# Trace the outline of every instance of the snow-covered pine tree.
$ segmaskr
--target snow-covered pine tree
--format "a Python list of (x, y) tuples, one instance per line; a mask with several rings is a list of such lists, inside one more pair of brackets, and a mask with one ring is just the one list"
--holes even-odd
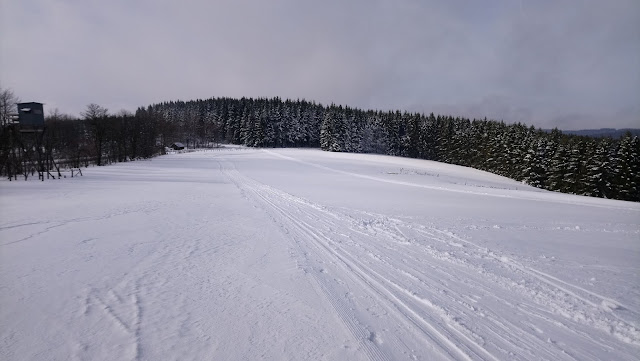
[(611, 146), (611, 140), (608, 138), (603, 138), (598, 141), (594, 140), (590, 142), (587, 146), (590, 156), (586, 158), (585, 171), (586, 172), (584, 182), (584, 195), (596, 197), (602, 197), (606, 198), (610, 187), (609, 179), (610, 165), (609, 153)]
[(322, 121), (320, 129), (320, 143), (321, 149), (329, 151), (336, 151), (334, 146), (335, 142), (335, 123), (336, 119), (335, 115), (336, 109), (335, 105), (332, 105), (326, 108), (324, 112)]
[(625, 200), (636, 201), (640, 201), (639, 187), (640, 155), (640, 145), (637, 137), (632, 137), (630, 133), (620, 139), (618, 146), (614, 154), (611, 181), (615, 198)]
[(538, 138), (529, 148), (526, 155), (524, 156), (523, 165), (523, 171), (521, 177), (524, 182), (534, 187), (543, 188), (544, 186), (547, 175), (544, 166), (544, 153), (547, 146), (544, 138)]

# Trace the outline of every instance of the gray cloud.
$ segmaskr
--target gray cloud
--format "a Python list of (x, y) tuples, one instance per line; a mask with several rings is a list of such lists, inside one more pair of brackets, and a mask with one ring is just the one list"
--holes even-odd
[(301, 1), (297, 0), (139, 1), (4, 0), (0, 9), (0, 86), (8, 87), (25, 100), (42, 101), (65, 112), (77, 114), (93, 101), (115, 111), (167, 100), (205, 98), (213, 96), (275, 96), (312, 99), (324, 103), (336, 102), (365, 108), (436, 112), (479, 118), (485, 117), (546, 127), (576, 128), (640, 126), (640, 112), (637, 99), (640, 93), (640, 3), (634, 0), (596, 1), (543, 0), (535, 1), (488, 0), (483, 2), (350, 0)]

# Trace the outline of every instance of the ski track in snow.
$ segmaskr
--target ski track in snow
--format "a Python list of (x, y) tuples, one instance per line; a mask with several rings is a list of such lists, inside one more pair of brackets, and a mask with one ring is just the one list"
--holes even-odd
[[(283, 192), (244, 176), (235, 169), (233, 163), (221, 162), (220, 169), (248, 198), (261, 204), (263, 209), (285, 230), (297, 245), (302, 264), (334, 307), (337, 313), (371, 360), (395, 359), (394, 350), (405, 348), (408, 336), (412, 345), (420, 345), (446, 358), (461, 360), (490, 360), (528, 358), (556, 360), (595, 360), (600, 358), (574, 345), (597, 345), (610, 349), (600, 338), (593, 336), (593, 328), (604, 337), (611, 336), (634, 347), (640, 346), (639, 312), (616, 301), (527, 266), (516, 258), (480, 246), (449, 231), (358, 210), (347, 211), (332, 209)], [(388, 326), (377, 330), (350, 311), (358, 307), (352, 300), (340, 294), (366, 293), (377, 306), (385, 310), (384, 320), (374, 323)], [(562, 334), (566, 341), (559, 344), (545, 335), (544, 329), (553, 329), (553, 334)], [(384, 343), (374, 341), (367, 335), (380, 335)], [(479, 300), (484, 298), (492, 300), (485, 307)], [(402, 334), (390, 327), (411, 331)], [(625, 316), (618, 314), (623, 310), (627, 311)]]
[[(69, 359), (149, 360), (164, 356), (171, 359), (210, 359), (221, 352), (236, 359), (260, 359), (275, 355), (297, 359), (335, 359), (339, 355), (375, 361), (392, 360), (636, 360), (640, 350), (640, 310), (631, 304), (555, 275), (538, 266), (533, 258), (487, 246), (475, 231), (490, 227), (481, 217), (452, 228), (417, 217), (382, 214), (363, 209), (331, 206), (300, 197), (257, 180), (241, 172), (228, 152), (200, 155), (209, 162), (208, 172), (219, 175), (238, 190), (244, 201), (263, 213), (279, 233), (278, 244), (243, 249), (231, 238), (212, 244), (210, 220), (196, 211), (153, 224), (154, 230), (135, 230), (154, 234), (126, 244), (128, 249), (117, 257), (132, 256), (130, 266), (115, 265), (113, 270), (95, 272), (98, 276), (69, 295), (73, 314), (51, 315), (42, 309), (42, 327), (64, 335)], [(38, 221), (28, 218), (0, 224), (0, 232), (20, 234), (0, 243), (3, 250), (15, 250), (75, 227), (89, 227), (100, 222), (119, 227), (131, 217), (151, 216), (182, 203), (207, 205), (195, 190), (182, 200), (151, 200), (119, 206), (84, 215)], [(494, 194), (392, 180), (335, 169), (267, 150), (238, 153), (243, 156), (264, 155), (362, 179), (439, 191), (608, 208), (617, 207), (561, 198), (540, 198), (524, 193)], [(297, 319), (308, 321), (306, 333), (312, 334), (333, 322), (342, 327), (335, 335), (349, 335), (343, 343), (347, 353), (331, 351), (340, 345), (314, 345), (283, 330), (278, 313), (298, 312)], [(330, 309), (324, 323), (303, 315), (315, 305), (290, 289), (266, 282), (253, 272), (263, 269), (284, 274), (287, 280), (303, 280)], [(25, 336), (25, 331), (3, 330), (0, 355), (9, 359), (22, 359), (14, 347)], [(73, 253), (85, 262), (90, 262), (99, 239), (84, 234)], [(219, 320), (233, 332), (225, 343), (208, 335)], [(207, 305), (215, 299), (223, 309), (214, 309), (222, 319), (196, 313), (193, 305)], [(6, 279), (9, 270), (0, 268), (1, 292), (27, 292), (13, 287)], [(269, 258), (270, 247), (282, 247), (288, 250), (284, 259)], [(276, 340), (286, 353), (268, 353), (269, 340)], [(232, 315), (249, 318), (259, 315), (261, 324), (245, 319), (230, 319)], [(636, 238), (632, 229), (610, 230)], [(24, 282), (37, 273), (33, 269), (17, 281)], [(187, 282), (189, 294), (173, 290)], [(30, 359), (49, 359), (44, 350)], [(305, 354), (296, 354), (296, 347), (305, 346)], [(616, 208), (638, 210), (623, 203)], [(294, 337), (284, 347), (282, 337)], [(244, 349), (234, 350), (236, 340)], [(251, 261), (243, 269), (237, 263)], [(244, 247), (255, 247), (250, 241)]]

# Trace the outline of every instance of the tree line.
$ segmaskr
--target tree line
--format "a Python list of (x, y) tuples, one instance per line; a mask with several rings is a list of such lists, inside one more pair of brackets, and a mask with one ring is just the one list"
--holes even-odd
[(327, 106), (304, 100), (283, 100), (277, 98), (213, 98), (204, 100), (163, 102), (138, 110), (137, 114), (152, 114), (173, 126), (169, 138), (179, 139), (192, 148), (213, 142), (225, 142), (253, 147), (318, 147), (327, 151), (383, 154), (424, 159), (471, 167), (508, 177), (542, 189), (589, 196), (635, 201), (640, 201), (640, 142), (637, 136), (627, 134), (619, 139), (589, 137), (565, 134), (558, 130), (546, 131), (519, 123), (507, 124), (501, 121), (393, 111), (362, 110), (334, 104)]
[[(545, 131), (519, 123), (507, 124), (501, 121), (393, 111), (365, 110), (332, 104), (328, 106), (305, 100), (283, 100), (279, 98), (229, 98), (224, 97), (202, 100), (165, 102), (138, 108), (134, 114), (123, 111), (113, 115), (97, 104), (90, 104), (79, 118), (52, 112), (46, 118), (43, 145), (62, 166), (77, 167), (93, 164), (99, 165), (152, 157), (162, 153), (172, 142), (181, 142), (191, 148), (214, 146), (220, 143), (229, 143), (255, 147), (318, 147), (327, 151), (383, 154), (424, 159), (471, 167), (508, 177), (542, 189), (598, 197), (635, 201), (640, 201), (640, 142), (637, 136), (628, 134), (618, 139), (589, 137), (564, 134), (560, 130)], [(1, 157), (6, 153), (7, 133), (4, 126), (0, 136), (3, 146)]]
[[(124, 111), (114, 114), (109, 114), (107, 109), (95, 104), (90, 104), (80, 118), (62, 114), (57, 111), (50, 112), (45, 118), (44, 128), (35, 131), (21, 132), (20, 127), (10, 116), (17, 111), (6, 111), (2, 109), (3, 124), (0, 128), (0, 175), (9, 177), (21, 174), (27, 177), (29, 172), (49, 173), (55, 177), (55, 173), (60, 174), (61, 169), (86, 167), (91, 164), (99, 165), (153, 157), (159, 154), (161, 150), (157, 142), (157, 128), (156, 119), (140, 114), (135, 115)], [(20, 102), (15, 98), (12, 103)]]

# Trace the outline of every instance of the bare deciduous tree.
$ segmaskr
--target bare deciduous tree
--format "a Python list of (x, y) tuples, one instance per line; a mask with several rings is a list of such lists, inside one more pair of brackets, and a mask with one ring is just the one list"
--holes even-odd
[(97, 104), (93, 103), (92, 103), (87, 106), (87, 109), (83, 112), (80, 114), (87, 120), (95, 120), (102, 119), (106, 117), (108, 113), (107, 109)]
[(10, 114), (15, 113), (17, 109), (16, 104), (20, 102), (20, 99), (14, 94), (12, 90), (8, 89), (0, 89), (0, 124), (4, 127), (10, 120)]
[(108, 110), (94, 103), (90, 103), (87, 107), (86, 111), (81, 113), (81, 114), (87, 122), (88, 128), (95, 147), (96, 164), (101, 167), (102, 163), (102, 159), (107, 129), (106, 119), (108, 114)]

